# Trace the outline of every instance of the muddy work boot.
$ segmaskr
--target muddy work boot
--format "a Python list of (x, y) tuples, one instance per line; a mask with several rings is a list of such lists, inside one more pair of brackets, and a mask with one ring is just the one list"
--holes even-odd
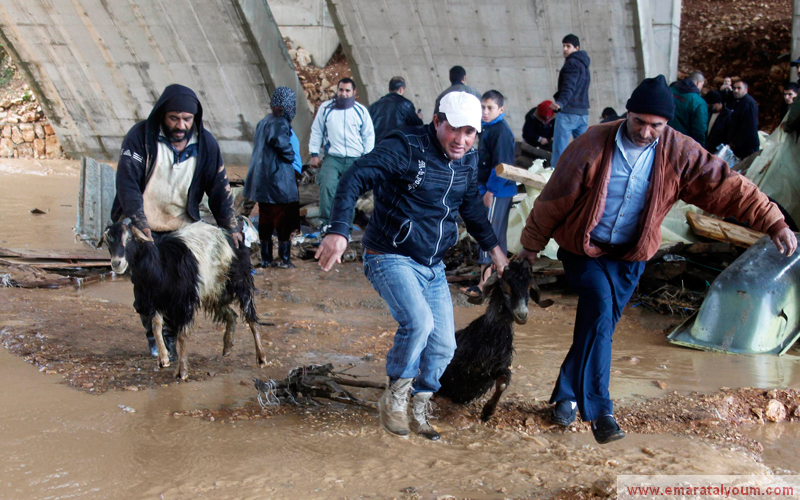
[(273, 261), (273, 242), (271, 237), (269, 240), (261, 242), (261, 247), (260, 251), (261, 259), (261, 268), (273, 267), (275, 265)]
[(431, 398), (434, 393), (426, 392), (415, 393), (412, 399), (412, 425), (420, 436), (424, 437), (433, 441), (440, 440), (440, 434), (430, 425), (429, 421), (432, 411), (432, 407)]
[(295, 266), (291, 261), (291, 241), (278, 242), (278, 252), (280, 261), (277, 267), (285, 269), (294, 268)]
[(408, 409), (408, 402), (409, 394), (413, 380), (412, 378), (399, 379), (392, 384), (387, 377), (387, 387), (379, 400), (378, 404), (380, 415), (380, 424), (389, 433), (405, 437), (410, 433), (407, 413)]

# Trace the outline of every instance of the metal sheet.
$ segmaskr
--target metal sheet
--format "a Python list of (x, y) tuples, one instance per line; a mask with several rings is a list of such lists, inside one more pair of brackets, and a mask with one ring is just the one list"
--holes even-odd
[(115, 179), (116, 173), (112, 167), (88, 157), (82, 157), (81, 162), (80, 180), (76, 232), (80, 238), (95, 243), (99, 240), (105, 227), (111, 222), (111, 209), (116, 193)]
[(785, 353), (800, 336), (800, 301), (798, 295), (798, 285), (800, 281), (800, 253), (788, 258), (779, 253), (769, 237), (764, 237), (751, 247), (718, 276), (710, 288), (700, 309), (667, 337), (670, 342), (691, 348), (741, 354), (770, 354), (779, 355)]

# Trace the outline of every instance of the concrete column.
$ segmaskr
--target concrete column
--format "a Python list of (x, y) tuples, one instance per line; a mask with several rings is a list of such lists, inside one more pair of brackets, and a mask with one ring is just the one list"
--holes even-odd
[(270, 95), (278, 86), (285, 86), (295, 90), (297, 112), (292, 124), (300, 142), (301, 154), (306, 158), (308, 147), (308, 142), (313, 115), (298, 77), (293, 63), (289, 55), (280, 30), (271, 12), (266, 0), (235, 0), (242, 14), (246, 34), (253, 44), (262, 63), (260, 67)]
[(312, 64), (320, 68), (324, 67), (339, 45), (339, 38), (328, 10), (325, 0), (269, 0), (269, 5), (283, 36), (289, 37), (309, 52), (312, 58)]
[(640, 51), (639, 56), (641, 60), (640, 79), (652, 77), (663, 74), (668, 82), (676, 81), (677, 77), (680, 27), (681, 0), (635, 0), (636, 7), (637, 37)]

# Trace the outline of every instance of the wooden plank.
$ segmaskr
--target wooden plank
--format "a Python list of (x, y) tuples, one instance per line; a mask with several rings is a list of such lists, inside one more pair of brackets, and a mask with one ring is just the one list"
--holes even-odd
[(10, 249), (0, 247), (0, 257), (18, 257), (21, 255), (20, 254)]
[(110, 260), (100, 261), (92, 261), (80, 260), (69, 262), (65, 262), (53, 260), (18, 258), (9, 257), (0, 259), (0, 263), (16, 265), (26, 265), (43, 269), (57, 269), (107, 267), (111, 266)]
[(78, 249), (74, 250), (47, 250), (25, 249), (6, 249), (0, 248), (0, 257), (13, 257), (29, 259), (60, 260), (66, 260), (71, 261), (78, 260), (101, 261), (108, 261), (110, 257), (107, 250), (82, 250)]
[(499, 177), (517, 182), (534, 187), (538, 189), (543, 189), (547, 182), (546, 178), (539, 174), (533, 174), (524, 169), (510, 165), (501, 163), (495, 167), (495, 172)]
[(741, 247), (748, 248), (766, 234), (747, 228), (743, 227), (690, 211), (686, 213), (687, 221), (694, 232), (698, 235), (719, 241), (732, 243)]

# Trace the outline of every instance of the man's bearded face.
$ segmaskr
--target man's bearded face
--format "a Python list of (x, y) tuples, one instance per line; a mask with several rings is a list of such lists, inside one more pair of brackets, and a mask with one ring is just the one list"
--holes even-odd
[(175, 143), (184, 141), (188, 136), (189, 131), (193, 125), (194, 115), (193, 113), (172, 111), (167, 113), (166, 114), (164, 120), (164, 131), (165, 135), (170, 142)]

